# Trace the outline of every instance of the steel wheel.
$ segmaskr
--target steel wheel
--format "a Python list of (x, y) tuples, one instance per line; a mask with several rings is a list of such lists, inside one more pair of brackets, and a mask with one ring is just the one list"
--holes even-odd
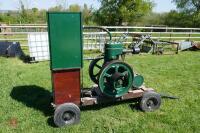
[(100, 73), (101, 69), (103, 65), (103, 61), (102, 58), (98, 58), (100, 59), (95, 59), (91, 61), (89, 68), (89, 75), (91, 79), (94, 83), (98, 84), (98, 77)]
[(113, 61), (106, 63), (104, 67), (102, 69), (99, 76), (99, 88), (103, 94), (104, 94), (111, 97), (119, 97), (123, 95), (128, 92), (129, 89), (131, 88), (133, 80), (133, 72), (131, 67), (127, 64), (123, 62), (119, 61)]

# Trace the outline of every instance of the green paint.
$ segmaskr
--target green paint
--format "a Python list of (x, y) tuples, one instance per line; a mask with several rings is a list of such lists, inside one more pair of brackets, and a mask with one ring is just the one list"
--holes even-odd
[(105, 57), (104, 55), (105, 62), (112, 60), (118, 59), (119, 55), (121, 55), (123, 53), (123, 49), (124, 49), (122, 44), (120, 43), (114, 42), (110, 42), (106, 44), (105, 45)]
[(81, 68), (82, 66), (82, 28), (81, 13), (61, 12), (49, 12), (48, 14), (47, 12), (48, 20), (48, 31), (49, 35), (50, 53), (51, 69), (53, 70), (64, 69), (77, 68)]
[(101, 70), (103, 70), (99, 76), (99, 87), (102, 93), (108, 96), (113, 97), (118, 97), (122, 96), (126, 93), (127, 93), (130, 88), (131, 88), (133, 80), (133, 73), (131, 67), (127, 64), (123, 62), (117, 61), (113, 61), (105, 65), (105, 67)]
[(143, 76), (139, 75), (136, 75), (134, 78), (133, 82), (133, 86), (137, 88), (139, 88), (141, 85), (142, 87), (142, 85), (144, 81), (144, 80)]

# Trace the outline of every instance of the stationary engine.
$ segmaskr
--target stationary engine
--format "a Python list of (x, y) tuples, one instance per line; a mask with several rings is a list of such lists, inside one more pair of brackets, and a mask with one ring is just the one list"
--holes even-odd
[[(89, 74), (91, 79), (94, 83), (98, 84), (100, 90), (102, 94), (105, 94), (106, 96), (113, 97), (118, 97), (122, 96), (127, 93), (130, 89), (136, 89), (140, 87), (143, 83), (144, 80), (142, 76), (135, 73), (130, 65), (126, 63), (122, 60), (119, 58), (128, 53), (133, 53), (135, 49), (128, 49), (130, 50), (125, 49), (122, 43), (123, 42), (115, 42), (111, 41), (111, 36), (109, 33), (110, 37), (110, 41), (108, 41), (105, 45), (104, 50), (104, 54), (103, 54), (95, 59), (90, 63), (89, 70)], [(108, 33), (110, 32), (106, 30)]]

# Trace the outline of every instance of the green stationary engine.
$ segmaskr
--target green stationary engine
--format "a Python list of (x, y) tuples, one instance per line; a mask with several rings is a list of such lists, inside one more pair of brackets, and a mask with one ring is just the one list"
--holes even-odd
[[(112, 41), (112, 37), (109, 31), (106, 29), (98, 27), (87, 27), (90, 28), (96, 28), (100, 29), (101, 34), (100, 38), (106, 34), (103, 33), (107, 32), (110, 37), (109, 41), (106, 42), (104, 52), (102, 55), (96, 58), (92, 61), (90, 65), (89, 72), (91, 79), (98, 85), (90, 89), (86, 89), (81, 87), (82, 80), (81, 75), (81, 71), (83, 68), (83, 49), (82, 40), (83, 42), (82, 33), (82, 21), (81, 13), (63, 12), (47, 12), (48, 24), (48, 36), (49, 40), (50, 62), (50, 66), (52, 78), (53, 98), (52, 104), (55, 109), (53, 119), (56, 126), (61, 127), (66, 125), (70, 125), (79, 123), (80, 119), (81, 112), (80, 107), (102, 104), (107, 103), (111, 103), (114, 101), (120, 101), (136, 99), (137, 98), (140, 107), (142, 111), (153, 111), (159, 108), (161, 103), (161, 99), (160, 94), (156, 93), (152, 88), (147, 88), (144, 86), (140, 87), (143, 83), (143, 77), (139, 75), (126, 63), (124, 61), (123, 55), (127, 53), (127, 52), (138, 53), (138, 49), (125, 49), (120, 38), (117, 42)], [(94, 43), (93, 39), (90, 43)]]
[(105, 43), (105, 54), (104, 58), (105, 62), (112, 61), (110, 60), (115, 60), (119, 59), (119, 56), (123, 54), (123, 49), (124, 49), (122, 44), (120, 43), (110, 41), (110, 43), (109, 41), (106, 45)]
[(89, 69), (89, 73), (91, 80), (95, 83), (99, 85), (99, 88), (104, 95), (111, 97), (118, 97), (122, 96), (127, 93), (130, 89), (136, 89), (140, 87), (143, 83), (144, 80), (142, 76), (140, 75), (135, 74), (130, 65), (129, 65), (121, 60), (120, 61), (120, 57), (128, 52), (133, 52), (133, 50), (126, 50), (121, 42), (115, 42), (111, 41), (111, 35), (110, 37), (110, 41), (109, 41), (105, 44), (103, 56), (101, 56), (93, 60), (90, 64)]

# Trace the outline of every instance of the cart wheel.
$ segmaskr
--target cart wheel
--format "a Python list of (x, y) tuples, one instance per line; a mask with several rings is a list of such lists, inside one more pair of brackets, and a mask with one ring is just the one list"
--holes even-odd
[(56, 108), (56, 109), (54, 113), (54, 122), (56, 126), (61, 127), (66, 125), (70, 125), (74, 124), (79, 123), (80, 119), (80, 110), (78, 106), (72, 103), (65, 103), (60, 105)]
[(159, 108), (161, 104), (161, 98), (159, 94), (155, 92), (151, 91), (147, 92), (146, 91), (143, 95), (139, 104), (140, 105), (140, 109), (143, 111), (148, 112), (155, 111), (153, 110), (159, 109)]

